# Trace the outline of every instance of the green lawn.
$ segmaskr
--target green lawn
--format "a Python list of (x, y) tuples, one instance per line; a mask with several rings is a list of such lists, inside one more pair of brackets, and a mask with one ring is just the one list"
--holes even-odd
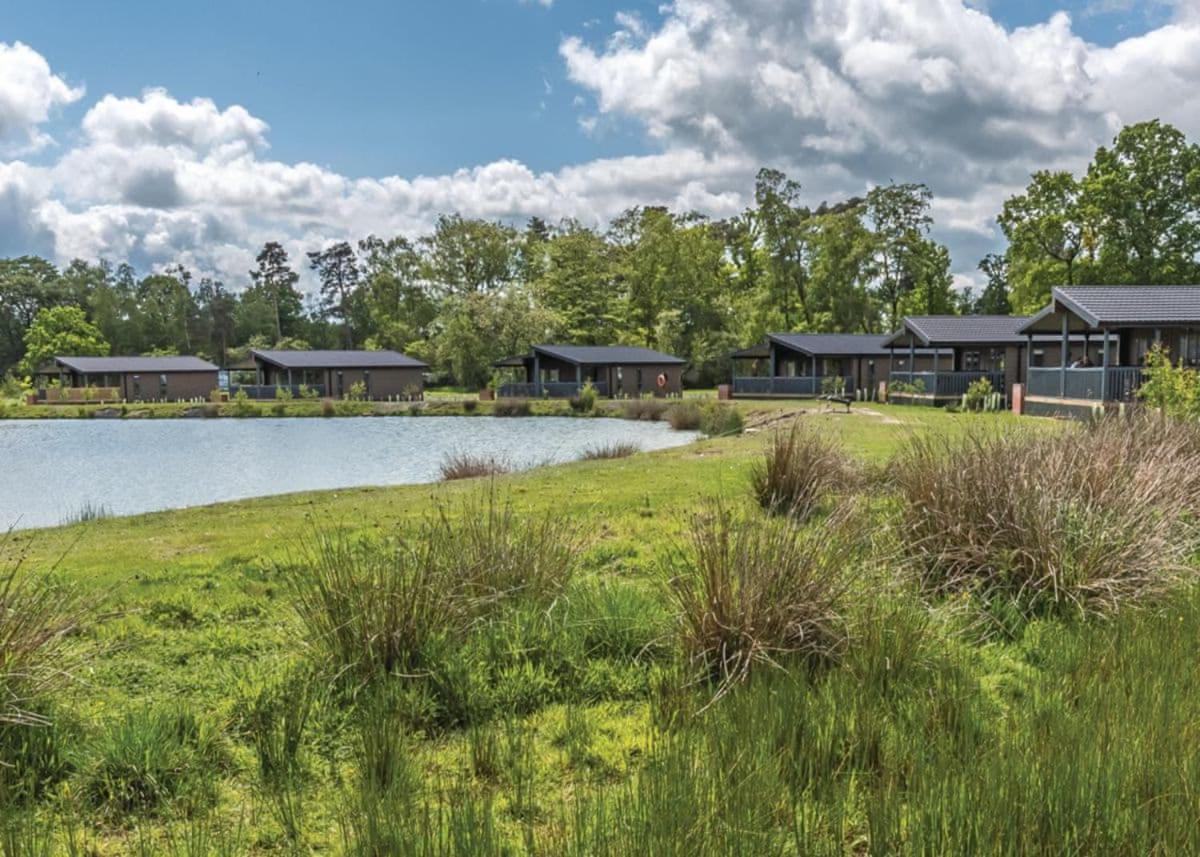
[[(479, 483), (361, 489), (283, 496), (14, 534), (3, 550), (27, 553), (30, 568), (53, 565), (93, 602), (77, 644), (89, 656), (55, 704), (70, 746), (62, 771), (29, 812), (13, 810), (19, 830), (45, 829), (61, 849), (72, 835), (102, 853), (302, 853), (543, 854), (1175, 853), (1198, 843), (1182, 821), (1200, 810), (1193, 784), (1200, 769), (1200, 603), (1186, 595), (1156, 614), (1134, 613), (1106, 623), (1035, 621), (1016, 639), (982, 638), (957, 604), (920, 605), (883, 562), (861, 586), (855, 602), (878, 637), (832, 671), (771, 672), (705, 710), (706, 691), (682, 680), (662, 562), (680, 546), (688, 520), (711, 498), (748, 508), (748, 474), (772, 428), (797, 415), (838, 437), (855, 460), (877, 468), (911, 437), (925, 433), (951, 438), (970, 428), (1043, 430), (1053, 424), (1001, 415), (970, 416), (917, 407), (862, 405), (846, 416), (807, 402), (741, 402), (749, 433), (614, 461), (582, 462), (501, 477), (495, 487), (530, 513), (550, 512), (583, 534), (579, 573), (562, 600), (535, 610), (521, 609), (446, 645), (445, 664), (491, 677), (473, 686), (489, 705), (467, 728), (420, 714), (412, 693), (391, 705), (388, 737), (368, 740), (355, 704), (340, 696), (317, 704), (301, 738), (302, 776), (286, 789), (269, 786), (246, 713), (289, 676), (312, 670), (313, 642), (301, 629), (279, 566), (297, 559), (316, 530), (342, 529), (361, 539), (390, 538), (407, 531), (434, 505), (487, 489)], [(218, 736), (202, 799), (188, 792), (122, 813), (96, 797), (99, 763), (114, 755), (120, 728), (148, 731), (148, 712), (181, 711), (202, 719)], [(364, 755), (389, 759), (389, 786), (364, 810)], [(883, 529), (887, 503), (879, 479), (864, 487), (868, 527)], [(364, 818), (391, 817), (401, 833), (363, 830)], [(105, 776), (130, 778), (110, 765)]]

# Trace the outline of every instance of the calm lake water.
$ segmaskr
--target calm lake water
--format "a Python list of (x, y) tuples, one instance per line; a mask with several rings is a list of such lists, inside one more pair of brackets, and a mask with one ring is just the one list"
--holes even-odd
[(379, 418), (0, 421), (0, 531), (57, 525), (76, 515), (86, 506), (103, 507), (109, 514), (125, 515), (282, 493), (372, 485), (416, 484), (437, 481), (443, 457), (460, 451), (492, 455), (519, 468), (578, 459), (585, 450), (610, 441), (632, 441), (646, 451), (683, 445), (695, 438), (693, 433), (672, 431), (666, 424), (610, 419), (451, 417)]

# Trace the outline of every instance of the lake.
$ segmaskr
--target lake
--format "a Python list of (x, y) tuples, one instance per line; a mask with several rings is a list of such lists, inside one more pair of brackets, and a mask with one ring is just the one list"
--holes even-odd
[(315, 419), (35, 420), (0, 421), (0, 531), (58, 525), (76, 516), (88, 505), (117, 516), (283, 493), (362, 486), (428, 483), (440, 479), (439, 465), (447, 455), (464, 452), (493, 456), (518, 468), (576, 460), (588, 449), (610, 441), (631, 441), (646, 451), (683, 445), (696, 438), (694, 433), (672, 431), (667, 424), (604, 418), (376, 417)]

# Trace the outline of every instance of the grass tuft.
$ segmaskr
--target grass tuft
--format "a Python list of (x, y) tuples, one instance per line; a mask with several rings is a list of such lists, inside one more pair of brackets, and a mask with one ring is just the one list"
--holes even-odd
[(845, 486), (851, 475), (845, 452), (839, 443), (817, 428), (796, 420), (788, 431), (776, 431), (762, 457), (751, 469), (752, 492), (759, 505), (768, 513), (789, 515), (798, 522), (808, 521), (827, 497)]
[(846, 646), (845, 595), (863, 548), (857, 515), (847, 507), (837, 512), (821, 530), (798, 529), (790, 524), (741, 515), (718, 503), (694, 519), (688, 541), (669, 561), (673, 591), (682, 622), (681, 631), (685, 653), (718, 687), (718, 696), (749, 676), (756, 665), (783, 666), (788, 660), (827, 661), (836, 659)]
[(582, 456), (582, 460), (605, 460), (625, 458), (635, 455), (641, 451), (640, 446), (634, 442), (622, 441), (613, 441), (595, 446), (585, 450)]
[(510, 464), (494, 456), (463, 452), (448, 454), (440, 465), (441, 481), (450, 481), (486, 477), (501, 475), (511, 472), (512, 468)]

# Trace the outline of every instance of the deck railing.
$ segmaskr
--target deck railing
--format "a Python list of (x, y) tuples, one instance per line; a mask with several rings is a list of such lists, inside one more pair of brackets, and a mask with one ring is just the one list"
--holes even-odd
[[(833, 391), (836, 376), (805, 376), (781, 377), (733, 377), (733, 395), (754, 396), (758, 395), (769, 396), (815, 397)], [(846, 394), (853, 395), (855, 391), (855, 379), (848, 376), (840, 379), (840, 387)]]
[[(578, 396), (586, 382), (582, 384), (578, 382), (542, 382), (540, 393), (534, 383), (510, 382), (501, 385), (498, 392), (501, 398), (572, 398)], [(607, 382), (594, 381), (590, 383), (598, 396), (605, 397), (609, 395)]]
[(1099, 401), (1103, 398), (1110, 401), (1132, 401), (1144, 380), (1143, 370), (1139, 367), (1086, 367), (1068, 368), (1064, 371), (1061, 367), (1033, 367), (1029, 369), (1028, 395), (1048, 397)]
[(893, 371), (890, 375), (890, 384), (907, 384), (918, 386), (924, 394), (930, 394), (940, 398), (960, 397), (966, 393), (970, 385), (981, 379), (987, 379), (995, 392), (1005, 392), (1005, 373), (1001, 371), (991, 371), (915, 372)]
[(279, 390), (286, 390), (290, 392), (292, 397), (296, 399), (304, 398), (305, 391), (311, 398), (320, 398), (325, 396), (325, 385), (234, 385), (229, 386), (230, 397), (236, 396), (240, 392), (244, 392), (247, 398), (254, 400), (272, 400), (277, 399)]

